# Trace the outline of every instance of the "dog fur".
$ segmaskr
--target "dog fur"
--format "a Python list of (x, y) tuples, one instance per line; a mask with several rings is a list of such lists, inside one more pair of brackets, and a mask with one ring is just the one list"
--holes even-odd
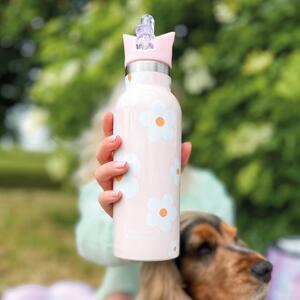
[(258, 262), (266, 262), (266, 259), (260, 254), (248, 248), (237, 236), (237, 232), (236, 228), (223, 222), (217, 217), (206, 213), (190, 212), (186, 212), (181, 215), (180, 229), (181, 227), (181, 236), (180, 255), (176, 260), (172, 260), (160, 262), (147, 262), (143, 264), (140, 285), (140, 291), (136, 300), (256, 300), (260, 300), (265, 298), (267, 292), (269, 277), (262, 281), (256, 278), (251, 271), (253, 265)]

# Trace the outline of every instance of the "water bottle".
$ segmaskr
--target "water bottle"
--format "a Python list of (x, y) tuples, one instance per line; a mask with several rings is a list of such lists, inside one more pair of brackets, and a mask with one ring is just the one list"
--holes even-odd
[(122, 191), (122, 199), (113, 207), (114, 238), (113, 247), (115, 256), (124, 259), (142, 261), (156, 261), (173, 259), (179, 255), (179, 208), (181, 165), (181, 111), (178, 101), (170, 91), (171, 79), (168, 73), (172, 63), (172, 48), (175, 36), (173, 32), (154, 37), (154, 18), (149, 15), (144, 15), (136, 29), (136, 36), (123, 34), (125, 57), (125, 79), (126, 91), (119, 97), (114, 114), (114, 133), (122, 138), (122, 145), (114, 154), (114, 161), (127, 161), (130, 169), (125, 175), (114, 178), (114, 191)]

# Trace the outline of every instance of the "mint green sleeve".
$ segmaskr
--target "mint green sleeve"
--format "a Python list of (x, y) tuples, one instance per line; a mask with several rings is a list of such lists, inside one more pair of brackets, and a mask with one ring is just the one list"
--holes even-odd
[(98, 203), (98, 198), (102, 190), (96, 181), (81, 187), (79, 191), (79, 208), (80, 218), (76, 227), (76, 241), (79, 254), (83, 257), (88, 260), (107, 267), (104, 276), (101, 287), (97, 292), (96, 299), (101, 300), (114, 293), (120, 292), (135, 296), (138, 290), (138, 281), (140, 269), (140, 263), (128, 261), (116, 258), (113, 254), (112, 248), (113, 236), (113, 223), (112, 218), (108, 216)]
[(105, 275), (102, 282), (101, 288), (97, 291), (96, 300), (104, 300), (109, 296), (115, 293), (124, 293), (130, 295), (134, 297), (136, 296), (138, 292), (141, 263), (139, 262), (131, 262), (130, 264), (108, 267), (106, 270)]
[(98, 264), (108, 266), (124, 264), (126, 261), (116, 258), (113, 254), (112, 248), (113, 232), (113, 223), (112, 219), (101, 207), (98, 202), (98, 199), (101, 192), (101, 189), (95, 180), (79, 189), (79, 208), (80, 218), (75, 229), (77, 249), (80, 255), (81, 256), (88, 260)]
[(186, 174), (183, 175), (184, 189), (181, 193), (181, 211), (190, 210), (207, 212), (218, 216), (226, 222), (233, 225), (235, 222), (233, 201), (222, 182), (209, 170), (192, 167), (189, 166), (186, 170)]

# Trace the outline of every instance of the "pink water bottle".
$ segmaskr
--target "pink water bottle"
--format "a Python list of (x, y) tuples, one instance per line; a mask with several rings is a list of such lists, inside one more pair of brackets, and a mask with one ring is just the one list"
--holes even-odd
[(126, 89), (119, 99), (114, 114), (114, 134), (120, 135), (122, 142), (120, 149), (114, 155), (114, 161), (128, 161), (129, 171), (124, 175), (114, 179), (114, 190), (122, 192), (123, 196), (120, 202), (114, 205), (113, 213), (114, 229), (114, 255), (123, 259), (143, 261), (155, 261), (173, 259), (179, 255), (179, 207), (181, 164), (181, 110), (177, 100), (170, 90), (171, 79), (169, 75), (169, 69), (172, 63), (172, 49), (175, 33), (171, 32), (160, 36), (154, 37), (154, 19), (149, 15), (144, 15), (136, 30), (136, 36), (124, 35), (125, 64), (126, 74)]

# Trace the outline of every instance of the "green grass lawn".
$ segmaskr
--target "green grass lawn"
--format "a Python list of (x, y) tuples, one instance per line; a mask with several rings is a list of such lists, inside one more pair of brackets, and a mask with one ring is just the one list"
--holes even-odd
[(49, 284), (58, 280), (69, 279), (83, 281), (95, 287), (99, 285), (101, 281), (103, 270), (98, 266), (84, 260), (77, 255), (74, 236), (74, 226), (78, 218), (77, 209), (77, 196), (64, 192), (48, 190), (24, 189), (0, 189), (0, 295), (6, 287), (27, 283), (32, 283)]

